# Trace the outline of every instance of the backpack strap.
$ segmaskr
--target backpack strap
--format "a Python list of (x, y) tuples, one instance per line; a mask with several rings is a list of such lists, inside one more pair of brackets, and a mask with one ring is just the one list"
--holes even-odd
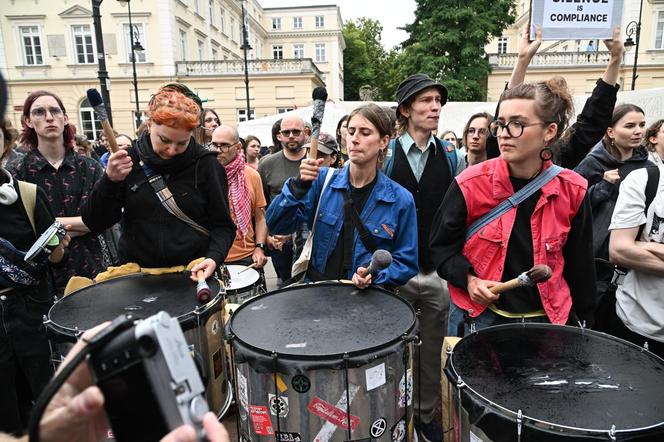
[[(648, 177), (645, 189), (645, 206), (644, 211), (647, 217), (648, 209), (654, 199), (656, 195), (660, 177), (660, 171), (658, 166), (647, 166), (646, 168)], [(642, 234), (646, 224), (640, 226), (638, 234), (636, 240), (638, 241)]]
[(23, 181), (17, 179), (17, 182), (21, 196), (21, 199), (30, 223), (34, 232), (37, 236), (34, 213), (35, 212), (37, 188), (36, 184)]
[(389, 140), (387, 148), (385, 160), (383, 166), (383, 171), (386, 176), (390, 177), (393, 169), (395, 157), (396, 140), (397, 139), (393, 138)]
[[(458, 158), (457, 158), (454, 146), (450, 143), (434, 137), (437, 148), (445, 154), (452, 180), (456, 175)], [(396, 152), (396, 139), (392, 138), (388, 143), (385, 160), (383, 167), (383, 171), (386, 176), (390, 177), (393, 169)]]

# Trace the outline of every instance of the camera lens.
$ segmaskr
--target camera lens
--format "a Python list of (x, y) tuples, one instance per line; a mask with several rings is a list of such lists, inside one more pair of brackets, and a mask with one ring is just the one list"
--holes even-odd
[(155, 355), (157, 351), (157, 344), (153, 338), (149, 336), (143, 336), (139, 337), (138, 344), (140, 354), (144, 357), (151, 357)]

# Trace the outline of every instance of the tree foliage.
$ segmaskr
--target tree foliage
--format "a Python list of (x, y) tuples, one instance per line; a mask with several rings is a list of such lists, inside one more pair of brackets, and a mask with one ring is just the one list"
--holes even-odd
[(343, 34), (346, 45), (344, 52), (344, 99), (348, 101), (355, 101), (360, 99), (359, 89), (364, 86), (370, 86), (377, 91), (376, 100), (393, 100), (395, 86), (393, 76), (395, 72), (394, 61), (398, 56), (396, 50), (388, 51), (384, 49), (381, 40), (382, 26), (378, 21), (364, 17), (359, 19), (345, 22), (343, 29)]
[(513, 0), (494, 0), (488, 3), (484, 0), (417, 0), (417, 5), (415, 21), (403, 28), (411, 35), (403, 44), (403, 52), (398, 63), (400, 78), (419, 72), (426, 73), (440, 81), (448, 88), (451, 101), (483, 101), (486, 96), (486, 79), (491, 71), (484, 49), (485, 45), (494, 37), (500, 36), (505, 28), (515, 22)]

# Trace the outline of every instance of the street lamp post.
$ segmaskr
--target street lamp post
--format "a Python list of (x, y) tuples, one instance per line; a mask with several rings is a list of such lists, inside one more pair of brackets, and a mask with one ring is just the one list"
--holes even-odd
[(243, 43), (240, 49), (243, 49), (244, 61), (245, 86), (246, 98), (246, 114), (247, 120), (251, 120), (250, 103), (249, 81), (248, 72), (248, 63), (247, 52), (253, 48), (249, 45), (248, 32), (248, 20), (246, 4), (246, 0), (241, 0), (242, 4), (243, 36)]
[[(627, 39), (624, 44), (625, 48), (635, 46), (634, 60), (632, 77), (631, 90), (635, 90), (635, 84), (638, 77), (637, 72), (639, 50), (642, 19), (643, 0), (640, 1), (640, 6), (638, 22), (636, 21), (632, 21), (626, 25), (626, 31)], [(632, 35), (634, 35), (636, 39), (632, 40)]]
[(129, 32), (129, 38), (131, 57), (133, 80), (133, 84), (135, 99), (135, 113), (134, 117), (136, 130), (141, 125), (141, 113), (139, 103), (138, 87), (136, 67), (136, 52), (140, 52), (144, 50), (139, 40), (138, 30), (133, 27), (131, 12), (131, 0), (118, 0), (119, 2), (127, 4), (128, 10)]
[(103, 0), (91, 0), (92, 8), (92, 16), (95, 35), (98, 63), (98, 78), (100, 83), (101, 93), (108, 115), (108, 120), (111, 125), (113, 124), (112, 118), (110, 94), (109, 93), (110, 80), (106, 69), (104, 45), (103, 44), (103, 36), (101, 24), (100, 6)]

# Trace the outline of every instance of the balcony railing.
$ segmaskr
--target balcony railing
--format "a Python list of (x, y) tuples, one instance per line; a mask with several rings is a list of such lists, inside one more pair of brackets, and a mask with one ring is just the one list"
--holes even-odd
[[(322, 73), (317, 67), (311, 59), (305, 58), (303, 59), (268, 59), (248, 60), (248, 72), (250, 76), (265, 75), (283, 75), (304, 74), (315, 75), (322, 78)], [(181, 76), (233, 76), (244, 75), (244, 60), (209, 60), (205, 61), (180, 61), (176, 62), (176, 75)]]
[[(608, 62), (610, 58), (610, 51), (589, 52), (580, 51), (578, 52), (542, 52), (536, 54), (530, 64), (530, 67), (581, 67), (585, 66), (590, 67), (601, 66), (605, 66)], [(489, 61), (492, 67), (497, 68), (511, 68), (516, 64), (518, 56), (515, 52), (508, 54), (489, 54)]]

